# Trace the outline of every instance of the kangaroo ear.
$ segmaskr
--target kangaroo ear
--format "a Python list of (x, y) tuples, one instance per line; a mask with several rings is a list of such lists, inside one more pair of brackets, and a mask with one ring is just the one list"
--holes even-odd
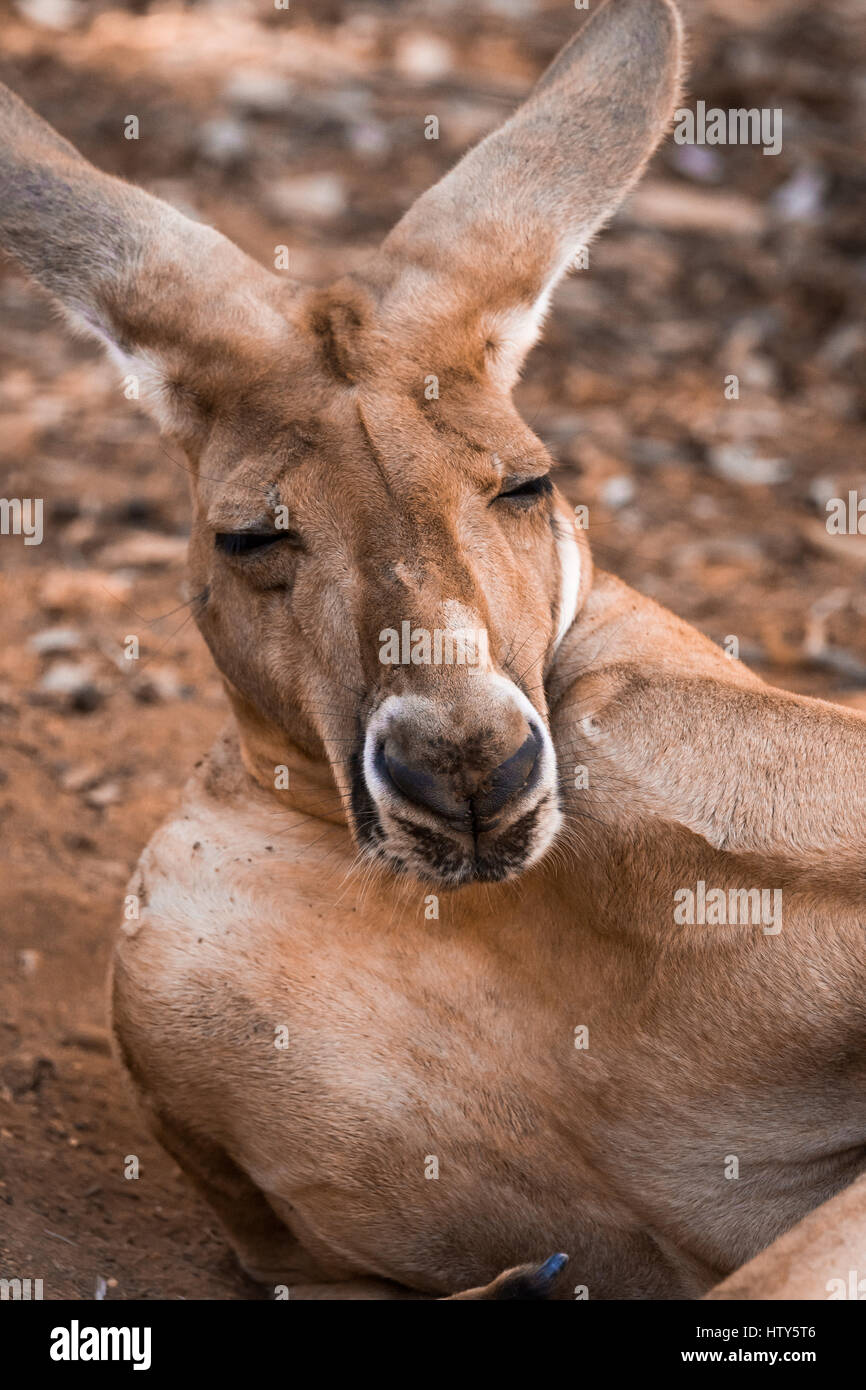
[(213, 229), (194, 222), (170, 206), (119, 179), (101, 173), (5, 87), (0, 84), (0, 246), (15, 257), (59, 301), (73, 325), (99, 338), (124, 371), (137, 377), (140, 400), (169, 432), (184, 437), (207, 415), (208, 386), (247, 340), (279, 342), (288, 330), (284, 316), (268, 302), (285, 289), (283, 282), (263, 269)]
[(472, 150), (442, 181), (418, 200), (385, 241), (376, 260), (360, 274), (378, 300), (381, 328), (420, 366), (433, 350), (438, 359), (450, 351), (457, 363), (488, 375), (499, 388), (510, 389), (540, 329), (554, 285), (636, 182), (670, 122), (679, 91), (682, 47), (681, 21), (672, 0), (609, 0), (560, 53), (526, 102), (509, 121)]

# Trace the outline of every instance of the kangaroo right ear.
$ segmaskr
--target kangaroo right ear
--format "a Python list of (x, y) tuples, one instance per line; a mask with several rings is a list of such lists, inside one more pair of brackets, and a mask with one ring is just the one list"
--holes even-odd
[(11, 92), (0, 84), (0, 243), (60, 302), (72, 324), (98, 337), (123, 370), (140, 378), (140, 399), (168, 432), (187, 437), (207, 414), (207, 379), (215, 380), (244, 349), (245, 341), (281, 346), (290, 329), (274, 301), (286, 293), (285, 282), (263, 269), (217, 232), (187, 218), (171, 206), (137, 188), (98, 171)]
[(376, 259), (355, 276), (372, 289), (378, 302), (378, 325), (413, 363), (430, 370), (430, 355), (488, 376), (499, 388), (510, 389), (539, 331), (554, 285), (636, 182), (667, 127), (678, 97), (682, 54), (681, 22), (673, 0), (608, 0), (557, 57), (527, 101), (507, 123), (472, 150), (443, 180), (418, 200), (385, 241)]

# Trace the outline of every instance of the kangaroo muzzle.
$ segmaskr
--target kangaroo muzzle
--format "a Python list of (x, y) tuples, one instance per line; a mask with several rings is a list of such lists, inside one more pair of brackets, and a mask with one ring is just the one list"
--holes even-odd
[(387, 696), (369, 722), (365, 740), (363, 775), (378, 824), (377, 848), (393, 867), (455, 883), (506, 878), (528, 867), (551, 843), (559, 827), (555, 754), (543, 719), (519, 688), (504, 676), (492, 673), (473, 685), (464, 700), (438, 700), (427, 695), (404, 694)]

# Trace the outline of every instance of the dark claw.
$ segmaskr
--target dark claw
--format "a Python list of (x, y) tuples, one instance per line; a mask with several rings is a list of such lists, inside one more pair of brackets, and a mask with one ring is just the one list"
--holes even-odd
[(516, 1270), (499, 1281), (494, 1296), (498, 1299), (543, 1300), (550, 1298), (552, 1289), (557, 1277), (568, 1261), (568, 1255), (558, 1252), (538, 1266), (527, 1265)]

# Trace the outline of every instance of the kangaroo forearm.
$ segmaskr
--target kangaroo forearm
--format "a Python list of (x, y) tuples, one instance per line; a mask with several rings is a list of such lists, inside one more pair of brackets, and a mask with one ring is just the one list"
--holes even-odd
[(862, 875), (866, 829), (866, 719), (830, 705), (759, 686), (751, 689), (710, 678), (673, 676), (618, 667), (577, 683), (557, 715), (557, 742), (567, 783), (570, 768), (585, 767), (586, 798), (604, 818), (660, 816), (702, 835), (713, 847), (733, 853), (776, 857), (806, 870), (839, 863)]

